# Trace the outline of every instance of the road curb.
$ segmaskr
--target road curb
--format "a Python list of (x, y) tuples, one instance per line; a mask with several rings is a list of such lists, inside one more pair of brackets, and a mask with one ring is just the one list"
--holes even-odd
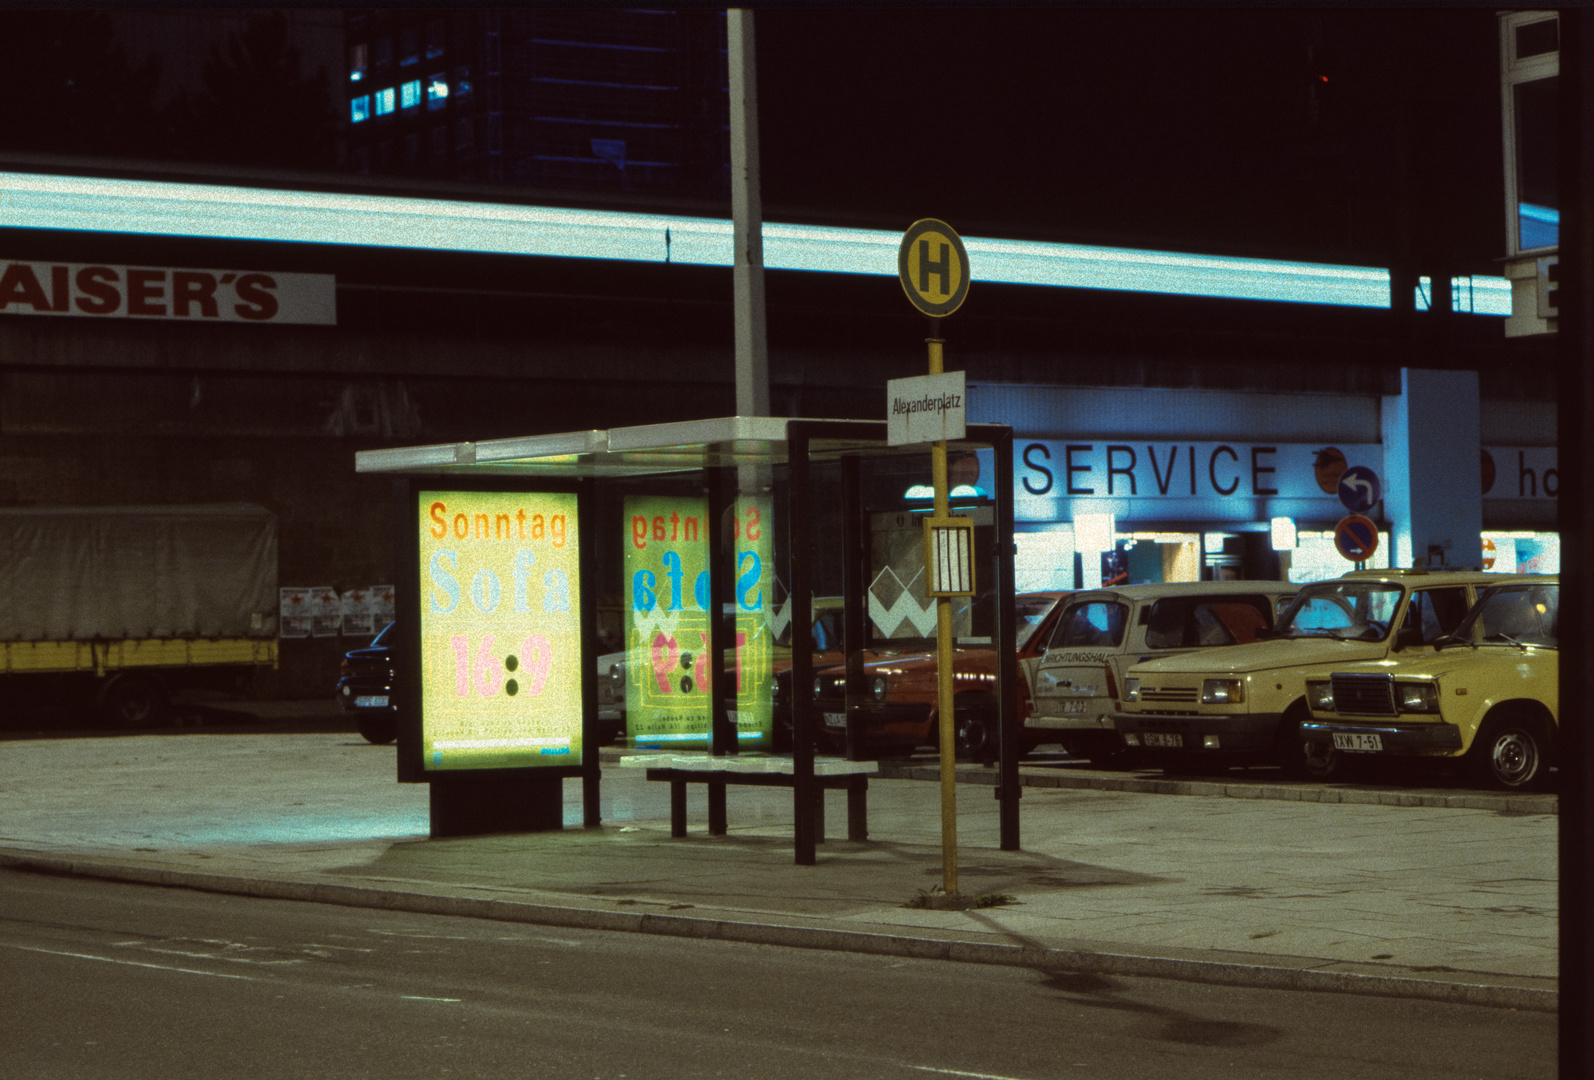
[(1449, 980), (1355, 973), (1312, 967), (1207, 961), (1120, 952), (1074, 950), (769, 923), (640, 912), (625, 912), (303, 880), (262, 878), (113, 863), (0, 849), (0, 867), (47, 874), (188, 889), (234, 895), (555, 926), (927, 959), (1173, 980), (1252, 988), (1345, 993), (1555, 1013), (1558, 1009), (1558, 990), (1493, 982), (1487, 974), (1457, 971)]
[[(1221, 780), (1177, 780), (1136, 777), (1072, 775), (1021, 769), (1019, 779), (1021, 787), (1081, 789), (1134, 793), (1258, 799), (1325, 804), (1349, 804), (1484, 810), (1520, 814), (1558, 814), (1558, 797), (1554, 794), (1495, 794), (1484, 792), (1426, 792), (1333, 785), (1319, 786)], [(939, 768), (925, 765), (893, 765), (881, 761), (878, 778), (940, 781)], [(997, 786), (1000, 774), (993, 768), (961, 768), (956, 771), (958, 783)]]

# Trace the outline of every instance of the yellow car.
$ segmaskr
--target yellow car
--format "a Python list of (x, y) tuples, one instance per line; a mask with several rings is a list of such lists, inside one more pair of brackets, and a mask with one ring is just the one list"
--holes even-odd
[(1348, 664), (1433, 654), (1437, 642), (1455, 631), (1484, 589), (1519, 577), (1471, 571), (1362, 570), (1302, 586), (1266, 640), (1142, 662), (1129, 669), (1113, 724), (1128, 746), (1142, 749), (1148, 761), (1171, 771), (1190, 772), (1232, 765), (1273, 762), (1292, 772), (1306, 772), (1311, 763), (1304, 754), (1299, 725), (1310, 717), (1304, 695), (1306, 681), (1325, 679)]
[(1312, 718), (1301, 725), (1307, 758), (1316, 772), (1330, 772), (1343, 755), (1394, 755), (1465, 759), (1480, 782), (1509, 790), (1537, 789), (1546, 785), (1558, 738), (1558, 577), (1501, 585), (1486, 592), (1454, 633), (1437, 641), (1435, 653), (1338, 666), (1327, 678), (1308, 680), (1305, 687)]

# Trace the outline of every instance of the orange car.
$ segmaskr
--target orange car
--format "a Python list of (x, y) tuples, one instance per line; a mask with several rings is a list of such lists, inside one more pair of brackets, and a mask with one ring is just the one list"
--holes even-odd
[[(935, 651), (919, 651), (874, 659), (864, 664), (865, 701), (854, 708), (855, 735), (872, 751), (938, 744), (938, 659)], [(957, 647), (954, 656), (955, 731), (958, 754), (978, 759), (992, 759), (997, 751), (997, 653), (993, 647)], [(1017, 647), (1021, 676), (1018, 688), (1018, 710), (1020, 722), (1032, 708), (1024, 662), (1040, 655), (1068, 592), (1022, 593), (1017, 598)], [(812, 691), (818, 706), (825, 740), (836, 747), (846, 741), (845, 664), (817, 671)]]

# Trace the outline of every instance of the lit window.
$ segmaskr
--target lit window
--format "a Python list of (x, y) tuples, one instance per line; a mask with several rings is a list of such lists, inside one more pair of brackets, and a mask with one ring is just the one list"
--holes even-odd
[(449, 87), (445, 77), (441, 72), (431, 76), (428, 81), (427, 90), (428, 110), (440, 110), (446, 105), (449, 92)]
[(395, 109), (395, 90), (390, 87), (377, 91), (373, 96), (376, 116), (390, 115)]
[(469, 65), (456, 66), (452, 90), (453, 95), (457, 103), (464, 104), (470, 100), (472, 89), (471, 73)]
[(349, 47), (349, 81), (354, 82), (362, 81), (365, 77), (367, 66), (367, 46), (362, 43)]
[(421, 98), (421, 84), (419, 80), (413, 80), (403, 84), (400, 88), (400, 107), (406, 110), (417, 108)]
[(370, 95), (362, 95), (351, 100), (350, 104), (351, 110), (351, 123), (359, 123), (368, 119), (370, 115)]

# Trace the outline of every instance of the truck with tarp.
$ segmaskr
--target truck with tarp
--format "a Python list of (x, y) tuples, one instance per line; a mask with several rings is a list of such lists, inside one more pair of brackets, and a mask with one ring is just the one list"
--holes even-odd
[(0, 508), (0, 713), (41, 708), (94, 709), (119, 726), (141, 726), (166, 716), (174, 695), (194, 688), (243, 692), (260, 668), (277, 666), (277, 519), (268, 510), (248, 503), (167, 506)]

